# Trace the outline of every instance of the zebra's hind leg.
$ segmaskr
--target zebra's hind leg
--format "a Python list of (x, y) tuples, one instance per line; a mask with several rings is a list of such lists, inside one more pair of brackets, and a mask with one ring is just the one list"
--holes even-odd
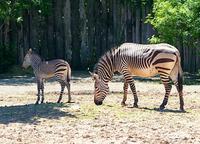
[(124, 94), (123, 99), (121, 103), (122, 106), (126, 106), (126, 103), (125, 103), (127, 99), (127, 94), (128, 88), (128, 84), (125, 80), (124, 84), (124, 88), (123, 86), (124, 92)]
[(41, 85), (41, 98), (42, 96), (41, 103), (45, 102), (44, 101), (44, 80), (42, 80)]
[(70, 86), (71, 88), (70, 83), (71, 82), (66, 82), (66, 86), (68, 90), (68, 103), (72, 102), (71, 101), (71, 93)]
[(40, 94), (41, 84), (40, 80), (37, 80), (37, 91), (38, 91), (37, 95), (37, 99), (35, 103), (36, 105), (39, 104), (40, 98)]
[(174, 86), (175, 85), (177, 90), (179, 94), (180, 106), (180, 110), (182, 111), (186, 111), (184, 110), (184, 106), (183, 91), (183, 84), (182, 86), (183, 80), (182, 75), (178, 74), (177, 76), (170, 76), (173, 82), (174, 82)]
[(169, 77), (163, 78), (162, 76), (161, 79), (164, 85), (165, 89), (165, 94), (162, 104), (160, 106), (159, 110), (162, 111), (163, 111), (163, 110), (165, 107), (168, 101), (168, 98), (170, 94), (172, 86), (171, 85), (169, 81), (170, 81)]
[(184, 105), (183, 92), (181, 90), (180, 92), (177, 86), (177, 89), (179, 93), (180, 106), (180, 110), (184, 112), (185, 110), (184, 109)]
[(65, 82), (63, 81), (60, 82), (61, 88), (61, 90), (59, 98), (57, 102), (58, 103), (60, 103), (61, 99), (62, 101), (62, 97), (64, 90), (65, 86)]

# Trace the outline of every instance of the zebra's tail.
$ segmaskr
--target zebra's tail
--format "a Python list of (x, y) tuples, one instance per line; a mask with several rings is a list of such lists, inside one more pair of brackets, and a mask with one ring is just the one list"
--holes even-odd
[(66, 66), (65, 75), (65, 80), (67, 83), (70, 82), (71, 78), (71, 68), (69, 64), (65, 61)]
[(66, 80), (68, 82), (70, 82), (71, 78), (71, 68), (69, 66), (68, 68)]
[(183, 90), (183, 73), (181, 65), (181, 60), (179, 52), (177, 57), (178, 59), (177, 58), (178, 68), (178, 86), (179, 92)]
[(183, 72), (181, 66), (181, 61), (180, 54), (177, 50), (176, 55), (177, 59), (175, 64), (174, 68), (173, 68), (171, 73), (170, 76), (173, 81), (173, 82), (177, 83), (179, 93), (180, 92), (183, 90)]

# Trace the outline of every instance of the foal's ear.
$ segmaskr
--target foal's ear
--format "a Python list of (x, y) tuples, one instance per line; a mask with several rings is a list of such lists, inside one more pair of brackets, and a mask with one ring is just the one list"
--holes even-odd
[(30, 54), (32, 54), (32, 52), (33, 52), (31, 48), (28, 50), (29, 55)]

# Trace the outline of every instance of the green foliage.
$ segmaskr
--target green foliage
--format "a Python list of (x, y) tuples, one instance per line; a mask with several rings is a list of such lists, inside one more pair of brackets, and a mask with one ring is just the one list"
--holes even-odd
[(39, 14), (44, 15), (48, 14), (50, 10), (51, 6), (51, 2), (48, 0), (14, 0), (16, 1), (8, 0), (2, 0), (4, 1), (0, 1), (0, 18), (1, 20), (6, 21), (13, 20), (17, 22), (21, 22), (23, 19), (23, 13), (25, 10), (29, 10), (33, 9), (37, 10)]
[(15, 28), (12, 27), (17, 26), (17, 28), (19, 28), (18, 26), (23, 20), (25, 12), (31, 13), (31, 11), (36, 11), (39, 15), (44, 17), (45, 16), (49, 14), (52, 3), (48, 0), (1, 0), (0, 3), (0, 29), (3, 33), (5, 36), (4, 35), (4, 40), (1, 40), (0, 47), (1, 54), (0, 55), (0, 73), (6, 72), (11, 65), (16, 64), (16, 55), (17, 51), (16, 46), (16, 42), (12, 40), (14, 36), (13, 32)]
[(150, 40), (151, 43), (164, 42), (173, 43), (171, 44), (176, 44), (177, 40), (181, 40), (185, 43), (191, 43), (191, 44), (196, 42), (200, 35), (200, 1), (198, 0), (154, 0), (153, 10), (152, 14), (149, 14), (147, 18), (147, 22), (151, 23), (157, 32), (157, 34), (153, 36)]
[(133, 8), (134, 8), (146, 5), (148, 3), (150, 3), (154, 0), (121, 0), (120, 2), (124, 5), (128, 5), (132, 7)]

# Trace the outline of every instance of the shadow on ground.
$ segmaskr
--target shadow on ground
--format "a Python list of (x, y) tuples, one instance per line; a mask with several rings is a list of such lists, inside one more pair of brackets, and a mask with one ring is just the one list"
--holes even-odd
[(35, 78), (34, 77), (24, 76), (17, 76), (13, 77), (5, 78), (0, 79), (0, 85), (15, 85), (13, 86), (22, 85), (35, 83)]
[(6, 106), (0, 107), (0, 124), (19, 123), (30, 123), (35, 124), (39, 123), (39, 119), (41, 118), (54, 119), (58, 119), (61, 117), (67, 117), (76, 118), (76, 116), (69, 112), (65, 112), (60, 110), (60, 108), (68, 108), (69, 106), (65, 104), (49, 103), (44, 103), (46, 104), (41, 104), (37, 105), (33, 104), (23, 105), (10, 106)]
[[(11, 76), (5, 75), (5, 76), (1, 74), (0, 77), (0, 85), (24, 85), (29, 84), (36, 83), (36, 80), (34, 75), (16, 76)], [(184, 76), (184, 84), (187, 85), (193, 85), (200, 84), (200, 76), (198, 75), (185, 73)], [(73, 71), (72, 74), (72, 80), (74, 81), (78, 81), (84, 79), (90, 79), (91, 77), (88, 71)], [(133, 77), (134, 80), (137, 80), (143, 82), (156, 82), (161, 83), (159, 76), (155, 76), (155, 77), (146, 78), (138, 77)], [(124, 80), (123, 75), (116, 73), (113, 77), (112, 82), (123, 82)], [(55, 81), (55, 79), (53, 78), (48, 79), (49, 82)]]
[(152, 111), (162, 112), (176, 113), (189, 113), (187, 111), (183, 111), (175, 109), (165, 109), (162, 111), (159, 110), (161, 109), (157, 108), (151, 108), (143, 107), (138, 108), (141, 109)]
[[(29, 84), (36, 83), (36, 79), (34, 75), (30, 75), (18, 76), (14, 76), (2, 75), (1, 73), (0, 78), (0, 85), (15, 85), (13, 86), (22, 85), (27, 85)], [(77, 80), (81, 80), (85, 78), (89, 78), (91, 77), (88, 72), (84, 71), (76, 71), (72, 73), (72, 77), (71, 79), (75, 81)], [(51, 78), (46, 81), (52, 82), (55, 81), (55, 78)]]

